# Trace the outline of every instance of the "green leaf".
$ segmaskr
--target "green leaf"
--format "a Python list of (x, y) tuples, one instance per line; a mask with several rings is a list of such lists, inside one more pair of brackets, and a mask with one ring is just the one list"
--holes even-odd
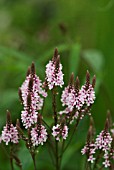
[(69, 65), (69, 69), (70, 75), (73, 71), (74, 75), (75, 77), (78, 69), (80, 57), (80, 51), (81, 47), (80, 44), (73, 44), (71, 47), (70, 54)]
[(19, 60), (26, 61), (31, 61), (31, 58), (34, 58), (27, 55), (21, 52), (19, 52), (11, 48), (7, 48), (7, 47), (0, 46), (0, 59), (4, 59), (4, 57), (7, 58), (10, 56), (11, 57)]
[(103, 54), (99, 51), (94, 49), (90, 49), (88, 50), (84, 50), (82, 54), (83, 59), (87, 62), (94, 72), (97, 72), (102, 71), (104, 64), (104, 58)]
[(78, 143), (71, 145), (70, 144), (70, 148), (69, 146), (66, 152), (63, 157), (62, 163), (62, 167), (63, 167), (67, 164), (68, 164), (69, 161), (72, 156), (72, 154), (73, 156), (75, 152), (76, 154), (76, 150), (77, 152), (82, 145), (82, 142), (78, 142)]

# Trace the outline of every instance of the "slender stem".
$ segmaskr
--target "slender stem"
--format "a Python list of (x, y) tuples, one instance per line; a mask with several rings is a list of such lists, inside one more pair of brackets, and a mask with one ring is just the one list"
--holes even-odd
[(11, 170), (14, 170), (13, 164), (13, 160), (10, 156), (10, 160)]
[(43, 116), (44, 107), (45, 103), (45, 97), (44, 99), (42, 108), (41, 112)]
[(54, 121), (56, 122), (54, 122), (56, 126), (57, 122), (57, 114), (56, 101), (56, 87), (54, 87), (52, 93), (53, 94), (52, 103), (54, 115)]
[[(54, 123), (56, 127), (58, 121), (57, 118), (57, 110), (56, 97), (56, 93), (57, 95), (56, 91), (56, 87), (54, 87), (52, 93), (52, 103), (54, 115)], [(56, 158), (56, 170), (59, 170), (60, 169), (59, 164), (58, 150), (58, 142), (55, 138), (55, 146), (56, 156), (55, 154)]]
[(52, 130), (48, 124), (42, 119), (42, 122), (47, 126), (50, 131), (52, 131)]
[(103, 164), (100, 169), (99, 167), (99, 170), (101, 170), (105, 167), (104, 166)]
[(63, 154), (65, 152), (71, 142), (73, 138), (73, 136), (79, 123), (80, 119), (80, 117), (79, 117), (75, 125), (71, 136), (67, 144), (63, 150)]
[(11, 170), (14, 170), (13, 163), (12, 150), (12, 145), (10, 148), (10, 160)]
[[(55, 166), (54, 157), (53, 157), (53, 153), (51, 151), (54, 151), (52, 150), (52, 147), (49, 142), (47, 142), (48, 145), (47, 145), (48, 151), (52, 161), (52, 163)], [(49, 147), (48, 147), (49, 146)]]
[(60, 167), (62, 162), (63, 153), (65, 142), (65, 140), (63, 140), (62, 145), (60, 158)]
[(32, 153), (31, 154), (33, 161), (34, 166), (34, 170), (37, 170), (36, 167), (35, 155), (36, 154)]
[(91, 166), (91, 162), (90, 164), (86, 159), (85, 170), (92, 170)]
[(56, 151), (56, 170), (60, 170), (59, 163), (58, 150), (58, 142), (55, 138)]
[(1, 145), (1, 146), (3, 150), (7, 157), (8, 158), (10, 158), (10, 155), (7, 151), (2, 142)]
[(95, 163), (93, 169), (96, 169), (97, 165), (99, 161), (102, 156), (102, 151), (100, 149), (100, 152), (97, 157), (95, 161)]

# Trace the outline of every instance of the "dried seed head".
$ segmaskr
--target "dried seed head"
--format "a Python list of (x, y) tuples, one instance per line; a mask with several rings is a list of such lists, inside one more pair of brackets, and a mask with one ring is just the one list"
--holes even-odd
[(23, 103), (22, 94), (21, 88), (19, 88), (18, 91), (19, 98), (21, 102), (22, 103)]
[(16, 122), (16, 128), (17, 126), (20, 127), (20, 122), (18, 118)]
[(58, 49), (56, 47), (54, 52), (53, 59), (54, 63), (57, 59), (58, 55)]
[(92, 126), (94, 126), (94, 121), (92, 115), (90, 118), (90, 126), (94, 127)]
[(32, 76), (29, 82), (28, 87), (29, 91), (32, 91), (33, 85), (33, 79)]
[(66, 123), (66, 119), (64, 118), (62, 118), (61, 123), (61, 127), (63, 128)]
[(74, 84), (74, 74), (73, 71), (70, 77), (69, 84), (69, 85), (71, 88)]
[(29, 76), (31, 72), (31, 69), (29, 65), (26, 75), (27, 76)]
[(96, 76), (94, 74), (92, 81), (92, 86), (94, 89), (96, 82)]
[(66, 34), (67, 32), (67, 28), (65, 24), (64, 23), (60, 23), (59, 26), (60, 29), (63, 34)]
[(58, 54), (56, 61), (55, 69), (58, 70), (59, 68), (60, 60), (60, 56)]
[(109, 122), (109, 128), (113, 127), (112, 126), (112, 119), (111, 114), (109, 109), (107, 112), (107, 118)]
[(90, 118), (90, 126), (92, 126), (92, 135), (94, 138), (95, 132), (94, 120), (92, 116)]
[(87, 69), (86, 78), (86, 88), (88, 89), (90, 82), (90, 74), (88, 70)]
[(104, 130), (107, 132), (109, 128), (109, 121), (110, 120), (106, 119), (105, 126)]
[(31, 67), (31, 73), (33, 76), (36, 72), (35, 70), (35, 66), (34, 62), (32, 62)]
[[(28, 138), (30, 142), (31, 140), (31, 131), (29, 127), (27, 133), (28, 131)], [(30, 143), (28, 142), (29, 147), (30, 145)]]
[(6, 123), (9, 125), (11, 125), (12, 121), (11, 118), (11, 114), (7, 109), (7, 114)]
[(90, 125), (87, 136), (87, 142), (90, 142), (92, 140), (93, 134), (93, 127), (94, 126)]
[(80, 84), (80, 82), (78, 76), (76, 78), (75, 85), (75, 89), (77, 93), (79, 92)]
[(31, 103), (31, 97), (30, 92), (27, 97), (27, 106), (30, 107)]
[(37, 123), (40, 124), (42, 123), (42, 115), (40, 114), (38, 114)]

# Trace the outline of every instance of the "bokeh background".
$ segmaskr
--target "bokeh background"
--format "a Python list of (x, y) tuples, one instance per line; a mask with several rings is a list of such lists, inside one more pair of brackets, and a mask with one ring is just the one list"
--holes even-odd
[[(113, 119), (114, 117), (114, 72), (114, 0), (69, 0), (58, 0), (60, 1), (52, 0), (0, 0), (0, 131), (5, 124), (6, 116), (6, 110), (9, 109), (12, 114), (13, 121), (15, 122), (17, 117), (20, 118), (20, 113), (22, 109), (18, 97), (18, 90), (25, 78), (26, 70), (33, 60), (36, 65), (36, 71), (40, 78), (44, 81), (45, 75), (45, 66), (48, 61), (53, 55), (54, 48), (57, 47), (61, 56), (61, 61), (63, 65), (65, 86), (67, 85), (71, 72), (74, 72), (75, 77), (78, 75), (82, 84), (85, 80), (86, 69), (90, 71), (91, 77), (95, 74), (97, 78), (96, 87), (96, 100), (91, 112), (95, 121), (96, 131), (99, 132), (103, 128), (107, 110), (110, 109)], [(79, 126), (77, 134), (74, 136), (71, 147), (69, 147), (65, 154), (62, 165), (62, 170), (83, 170), (85, 158), (81, 156), (80, 151), (84, 144), (89, 123), (88, 118), (85, 118)], [(38, 150), (40, 152), (37, 157), (37, 164), (40, 170), (49, 169), (49, 170), (53, 169), (50, 159), (45, 146)], [(23, 170), (33, 170), (32, 161), (28, 153), (22, 143), (22, 147), (18, 154), (23, 163)], [(10, 170), (8, 155), (5, 152), (3, 146), (0, 146), (0, 170)], [(44, 109), (45, 115), (51, 118), (50, 112), (52, 108), (51, 103), (51, 98), (50, 96)]]

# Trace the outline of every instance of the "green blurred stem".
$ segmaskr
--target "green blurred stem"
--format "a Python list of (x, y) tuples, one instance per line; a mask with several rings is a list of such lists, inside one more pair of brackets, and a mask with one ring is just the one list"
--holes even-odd
[(34, 166), (34, 170), (37, 170), (36, 167), (35, 154), (36, 153), (31, 153), (31, 154), (33, 161)]
[(56, 170), (60, 170), (59, 160), (58, 153), (58, 142), (55, 138), (56, 151)]
[(42, 119), (42, 122), (47, 126), (50, 131), (52, 131), (52, 130), (48, 124)]
[(63, 139), (61, 151), (61, 155), (59, 156), (60, 160), (60, 166), (61, 166), (63, 154), (65, 142), (65, 140)]
[(10, 146), (10, 160), (11, 170), (14, 170), (13, 162), (12, 151), (12, 146)]
[(93, 170), (96, 169), (99, 161), (102, 156), (102, 154), (103, 154), (101, 150), (100, 151), (100, 152), (97, 157), (94, 164)]
[(13, 164), (13, 160), (10, 156), (10, 160), (11, 170), (14, 170)]
[(80, 116), (77, 120), (77, 121), (75, 125), (71, 136), (66, 146), (64, 147), (62, 155), (64, 153), (70, 144), (73, 138), (75, 132), (80, 120)]
[(85, 170), (92, 170), (91, 165), (86, 159), (86, 163)]

